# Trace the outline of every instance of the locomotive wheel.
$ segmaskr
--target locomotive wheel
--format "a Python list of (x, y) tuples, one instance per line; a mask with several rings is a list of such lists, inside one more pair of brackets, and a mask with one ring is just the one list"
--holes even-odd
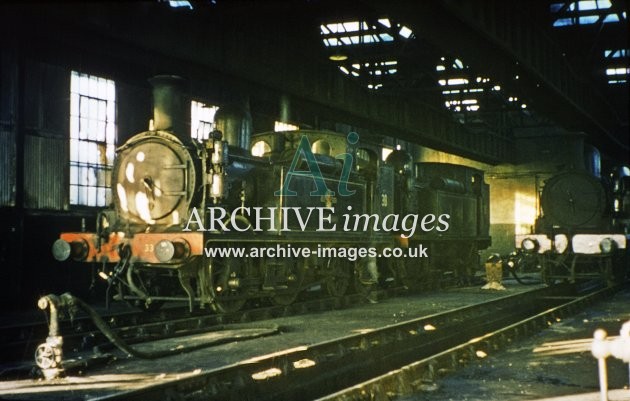
[(624, 281), (623, 267), (621, 263), (615, 263), (614, 257), (611, 255), (603, 257), (599, 262), (602, 274), (604, 281), (607, 286), (614, 286), (614, 285)]
[(614, 285), (615, 283), (612, 266), (612, 260), (609, 258), (604, 258), (599, 261), (600, 265), (600, 269), (602, 273), (604, 283), (609, 287)]
[(517, 267), (519, 273), (524, 273), (539, 272), (541, 263), (540, 258), (538, 252), (533, 254), (525, 254), (521, 257), (520, 262)]
[(365, 297), (368, 297), (377, 283), (378, 281), (378, 271), (370, 271), (369, 264), (369, 259), (365, 258), (361, 258), (354, 264), (353, 275), (353, 285), (355, 292)]
[(457, 255), (455, 264), (457, 281), (460, 286), (471, 286), (474, 282), (476, 268), (479, 264), (478, 254), (474, 244), (455, 244), (452, 249), (453, 255)]
[(231, 258), (214, 258), (209, 260), (209, 289), (212, 299), (211, 306), (216, 312), (223, 313), (228, 313), (240, 310), (246, 302), (245, 292), (239, 288), (239, 282), (242, 275), (238, 274), (243, 271), (242, 266), (244, 263)]
[(394, 265), (396, 277), (398, 282), (411, 291), (416, 291), (421, 289), (423, 284), (423, 272), (428, 270), (428, 261), (424, 259), (420, 261), (408, 261), (404, 259), (397, 259), (392, 261)]
[(281, 290), (277, 290), (275, 295), (269, 298), (274, 305), (285, 306), (294, 302), (300, 292), (302, 284), (304, 280), (305, 270), (305, 266), (304, 261), (300, 260), (286, 259), (285, 268), (286, 269), (284, 273), (287, 278), (287, 289)]
[(341, 297), (346, 293), (350, 283), (351, 277), (351, 268), (346, 261), (339, 258), (329, 258), (326, 262), (325, 270), (327, 275), (327, 278), (325, 282), (326, 289), (329, 295), (335, 297)]
[(552, 271), (553, 261), (552, 263), (549, 256), (543, 258), (543, 260), (541, 272), (541, 279), (543, 283), (549, 286), (553, 285), (555, 281), (555, 280), (550, 277), (552, 275)]

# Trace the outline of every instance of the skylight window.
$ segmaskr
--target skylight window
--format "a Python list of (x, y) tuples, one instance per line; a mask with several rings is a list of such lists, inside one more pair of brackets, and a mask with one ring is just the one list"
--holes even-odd
[(609, 58), (627, 58), (630, 53), (629, 49), (618, 49), (616, 50), (604, 50), (604, 57)]
[[(330, 23), (320, 25), (320, 33), (324, 36), (323, 40), (325, 47), (338, 46), (350, 46), (362, 44), (373, 44), (381, 42), (391, 42), (396, 39), (389, 31), (392, 25), (388, 18), (378, 19), (378, 26), (370, 26), (364, 21), (353, 21)], [(398, 33), (401, 38), (409, 38), (413, 34), (412, 30), (405, 26), (396, 25), (400, 28)]]
[(554, 20), (553, 26), (556, 27), (567, 26), (574, 25), (574, 20), (571, 18), (562, 18), (555, 21)]
[(587, 0), (583, 1), (578, 1), (578, 6), (580, 10), (589, 10), (606, 9), (611, 7), (611, 2), (608, 0)]
[(441, 57), (440, 62), (436, 67), (436, 71), (445, 78), (438, 80), (438, 85), (446, 87), (441, 91), (444, 98), (444, 104), (447, 109), (454, 112), (475, 112), (480, 109), (479, 100), (474, 97), (478, 93), (482, 93), (487, 89), (476, 84), (484, 84), (490, 82), (490, 78), (486, 78), (478, 75), (474, 81), (462, 75), (464, 70), (470, 69), (460, 58), (453, 58), (447, 61), (447, 57)]
[(609, 75), (626, 75), (630, 73), (630, 68), (626, 68), (620, 67), (622, 68), (609, 68), (606, 70), (606, 74)]
[(382, 33), (380, 34), (379, 35), (380, 39), (385, 42), (389, 42), (394, 41), (394, 39), (390, 34), (386, 33)]
[(400, 35), (405, 38), (409, 38), (412, 34), (413, 33), (410, 29), (403, 25), (399, 32)]
[(343, 23), (343, 26), (345, 30), (345, 32), (351, 32), (358, 31), (359, 29), (359, 22), (357, 21), (353, 21), (355, 22), (347, 22)]
[(608, 14), (604, 19), (603, 21), (604, 23), (619, 22), (619, 18), (617, 14)]
[[(600, 10), (609, 9), (612, 5), (610, 0), (583, 0), (581, 1), (573, 2), (569, 4), (566, 8), (567, 11), (581, 11)], [(554, 3), (550, 5), (550, 9), (552, 13), (556, 13), (561, 12), (566, 3)]]
[(185, 0), (171, 0), (169, 1), (168, 2), (170, 7), (174, 8), (178, 8), (185, 7), (190, 9), (194, 9), (193, 8), (190, 2)]
[[(342, 21), (320, 24), (320, 32), (324, 46), (330, 49), (329, 59), (335, 62), (337, 67), (343, 74), (360, 81), (367, 88), (373, 90), (381, 88), (387, 77), (399, 73), (398, 61), (394, 60), (373, 61), (373, 55), (366, 55), (362, 53), (365, 49), (375, 49), (371, 46), (388, 46), (384, 44), (411, 38), (414, 33), (409, 27), (394, 23), (388, 18), (381, 18), (372, 24), (361, 20)], [(357, 47), (357, 50), (352, 50), (352, 57), (344, 48)], [(391, 54), (388, 48), (383, 48), (382, 54)]]
[(391, 28), (391, 24), (389, 19), (387, 18), (382, 18), (384, 19), (379, 19), (378, 22), (384, 26), (388, 28)]
[(584, 25), (588, 24), (592, 24), (598, 21), (599, 20), (599, 16), (595, 15), (591, 15), (589, 16), (584, 16), (579, 17), (579, 24)]
[(452, 85), (462, 85), (467, 84), (469, 83), (468, 79), (462, 78), (453, 78), (448, 80), (447, 82), (449, 86)]
[(565, 5), (565, 3), (554, 3), (550, 5), (550, 11), (557, 17), (553, 23), (553, 27), (559, 27), (577, 25), (588, 25), (600, 22), (605, 23), (614, 23), (627, 19), (625, 10), (619, 17), (619, 14), (609, 12), (612, 5), (610, 0), (581, 0)]
[[(354, 63), (350, 65), (342, 65), (337, 67), (346, 75), (350, 75), (357, 78), (362, 77), (382, 78), (388, 75), (392, 75), (398, 73), (398, 61), (394, 60), (388, 60), (384, 61), (360, 63)], [(382, 85), (371, 82), (366, 86), (370, 89), (377, 89), (383, 86)]]

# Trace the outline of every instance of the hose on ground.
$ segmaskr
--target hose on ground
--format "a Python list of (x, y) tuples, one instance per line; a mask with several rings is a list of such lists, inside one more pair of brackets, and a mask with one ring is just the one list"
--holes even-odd
[(517, 282), (522, 285), (534, 285), (539, 284), (542, 282), (538, 280), (530, 282), (526, 282), (524, 281), (519, 277), (514, 269), (510, 269), (510, 271), (512, 275)]
[[(244, 333), (233, 336), (220, 338), (194, 345), (179, 348), (147, 352), (135, 349), (128, 344), (117, 334), (108, 325), (99, 315), (96, 311), (83, 301), (66, 292), (60, 297), (70, 306), (74, 306), (84, 311), (89, 316), (96, 326), (107, 338), (112, 344), (125, 353), (141, 359), (155, 359), (193, 351), (210, 346), (231, 342), (238, 340), (251, 339), (278, 333), (280, 328), (276, 325), (273, 325), (260, 329), (253, 333)], [(222, 325), (213, 327), (211, 331), (253, 329), (244, 325), (235, 325)]]

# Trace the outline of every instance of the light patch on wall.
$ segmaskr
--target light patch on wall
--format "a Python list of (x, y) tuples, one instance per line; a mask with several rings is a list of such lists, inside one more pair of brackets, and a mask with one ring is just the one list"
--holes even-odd
[(421, 162), (428, 162), (447, 163), (458, 164), (483, 170), (488, 170), (493, 166), (479, 162), (453, 154), (425, 147), (421, 147), (416, 161)]
[(514, 214), (515, 234), (527, 234), (531, 233), (532, 228), (535, 223), (536, 215), (536, 196), (527, 194), (520, 192), (516, 192), (514, 197), (515, 201), (514, 206)]
[(290, 131), (294, 131), (299, 130), (299, 126), (279, 121), (275, 121), (274, 126), (274, 131), (277, 132)]

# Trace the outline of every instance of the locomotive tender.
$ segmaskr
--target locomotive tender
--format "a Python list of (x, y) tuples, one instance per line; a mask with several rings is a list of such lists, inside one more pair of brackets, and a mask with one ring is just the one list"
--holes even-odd
[[(240, 309), (248, 299), (268, 298), (275, 304), (291, 304), (302, 290), (319, 285), (332, 296), (342, 296), (352, 284), (359, 291), (366, 291), (388, 278), (395, 278), (410, 286), (439, 281), (444, 275), (463, 277), (478, 264), (478, 251), (489, 246), (489, 194), (481, 171), (463, 166), (434, 163), (410, 163), (410, 156), (395, 150), (384, 163), (380, 159), (380, 148), (375, 144), (359, 142), (357, 134), (343, 135), (326, 131), (297, 131), (254, 134), (251, 150), (232, 146), (217, 130), (202, 144), (188, 137), (181, 113), (188, 103), (177, 88), (182, 84), (175, 76), (159, 76), (151, 81), (154, 87), (154, 120), (150, 130), (137, 134), (117, 149), (112, 178), (113, 205), (98, 214), (96, 232), (63, 232), (53, 246), (54, 258), (99, 264), (99, 274), (116, 293), (115, 299), (131, 301), (150, 307), (172, 300), (188, 301), (191, 310), (195, 304), (222, 312)], [(423, 249), (427, 257), (382, 258), (378, 256), (392, 248)], [(302, 249), (280, 255), (270, 252), (262, 257), (232, 256), (227, 250), (239, 249), (247, 256), (262, 248)], [(327, 229), (322, 230), (322, 216), (306, 219), (296, 213), (330, 211), (323, 216)], [(305, 137), (309, 140), (310, 149), (301, 148)], [(348, 216), (361, 221), (349, 221)]]
[(540, 200), (542, 211), (536, 222), (535, 233), (516, 236), (516, 247), (527, 255), (536, 259), (540, 265), (543, 280), (549, 284), (557, 280), (567, 280), (574, 282), (579, 279), (601, 277), (610, 284), (624, 280), (629, 269), (628, 243), (630, 239), (630, 168), (624, 166), (616, 168), (610, 176), (601, 179), (586, 171), (576, 170), (566, 171), (555, 175), (546, 181)]

